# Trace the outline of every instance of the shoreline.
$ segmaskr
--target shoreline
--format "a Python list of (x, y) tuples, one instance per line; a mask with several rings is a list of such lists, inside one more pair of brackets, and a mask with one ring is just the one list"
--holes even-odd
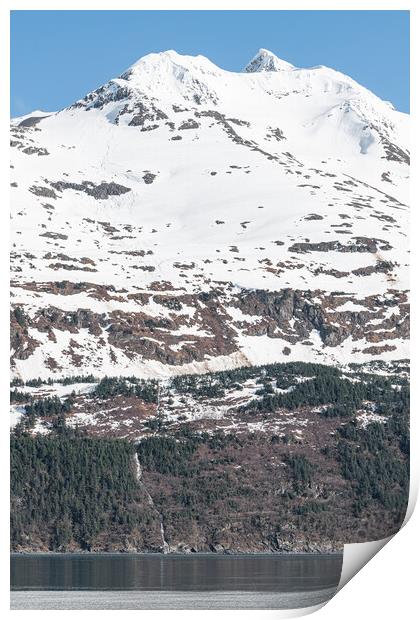
[(344, 550), (340, 551), (283, 551), (277, 552), (273, 551), (261, 552), (242, 552), (238, 551), (232, 552), (191, 552), (187, 553), (177, 552), (172, 552), (162, 553), (164, 552), (134, 551), (112, 551), (108, 552), (104, 551), (28, 551), (10, 551), (10, 557), (35, 556), (51, 556), (55, 555), (61, 557), (66, 555), (73, 556), (106, 556), (127, 557), (131, 556), (136, 557), (142, 556), (153, 557), (197, 557), (201, 556), (210, 557), (227, 557), (231, 558), (238, 557), (251, 557), (265, 556), (269, 557), (278, 556), (343, 556)]

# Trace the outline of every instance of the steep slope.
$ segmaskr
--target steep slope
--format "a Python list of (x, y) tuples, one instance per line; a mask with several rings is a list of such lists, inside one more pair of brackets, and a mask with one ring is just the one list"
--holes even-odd
[(408, 326), (408, 118), (348, 77), (326, 67), (299, 69), (261, 49), (241, 74), (224, 71), (203, 57), (182, 56), (172, 51), (145, 56), (119, 76), (62, 111), (48, 115), (38, 112), (12, 122), (12, 364), (15, 375), (24, 379), (79, 374), (161, 376), (285, 360), (301, 360), (328, 363), (365, 362), (379, 357), (387, 360), (407, 358)]
[(254, 552), (328, 552), (342, 549), (343, 544), (383, 539), (399, 530), (407, 507), (409, 480), (409, 400), (408, 365), (379, 362), (350, 366), (344, 371), (336, 367), (294, 362), (210, 373), (178, 376), (165, 381), (107, 377), (96, 383), (61, 382), (20, 386), (10, 394), (22, 416), (12, 435), (11, 452), (11, 545), (17, 551), (69, 551)]

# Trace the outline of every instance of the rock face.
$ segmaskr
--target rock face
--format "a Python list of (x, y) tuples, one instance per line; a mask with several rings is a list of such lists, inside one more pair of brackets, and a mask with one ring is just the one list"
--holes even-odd
[(251, 73), (265, 71), (271, 72), (294, 69), (293, 65), (276, 57), (273, 53), (265, 49), (260, 49), (251, 61), (245, 67), (245, 72)]
[(41, 113), (12, 121), (12, 288), (11, 341), (13, 374), (24, 379), (78, 374), (164, 376), (280, 361), (313, 361), (331, 364), (407, 358), (408, 328), (408, 155), (407, 118), (348, 77), (328, 68), (298, 69), (261, 49), (241, 73), (225, 72), (203, 57), (180, 56), (174, 52), (147, 55), (119, 76), (62, 111), (49, 115)]
[(110, 183), (103, 182), (97, 185), (88, 181), (83, 181), (81, 184), (68, 182), (59, 181), (50, 183), (53, 188), (58, 191), (61, 192), (68, 189), (84, 192), (88, 195), (93, 197), (98, 200), (103, 200), (108, 199), (109, 196), (118, 196), (130, 191), (131, 189), (112, 182)]

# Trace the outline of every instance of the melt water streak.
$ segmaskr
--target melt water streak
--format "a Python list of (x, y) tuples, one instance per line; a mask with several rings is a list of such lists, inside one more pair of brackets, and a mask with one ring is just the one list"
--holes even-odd
[(342, 554), (219, 555), (201, 554), (188, 555), (134, 554), (12, 554), (11, 559), (11, 609), (253, 609), (279, 609), (307, 607), (325, 602), (333, 596), (340, 578), (342, 563)]

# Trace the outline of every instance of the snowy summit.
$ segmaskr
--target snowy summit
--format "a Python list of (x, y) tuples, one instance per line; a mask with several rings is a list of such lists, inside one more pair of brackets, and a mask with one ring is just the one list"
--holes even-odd
[(246, 65), (244, 71), (250, 73), (262, 71), (278, 71), (289, 70), (294, 68), (292, 64), (280, 59), (267, 49), (260, 49), (250, 62)]

